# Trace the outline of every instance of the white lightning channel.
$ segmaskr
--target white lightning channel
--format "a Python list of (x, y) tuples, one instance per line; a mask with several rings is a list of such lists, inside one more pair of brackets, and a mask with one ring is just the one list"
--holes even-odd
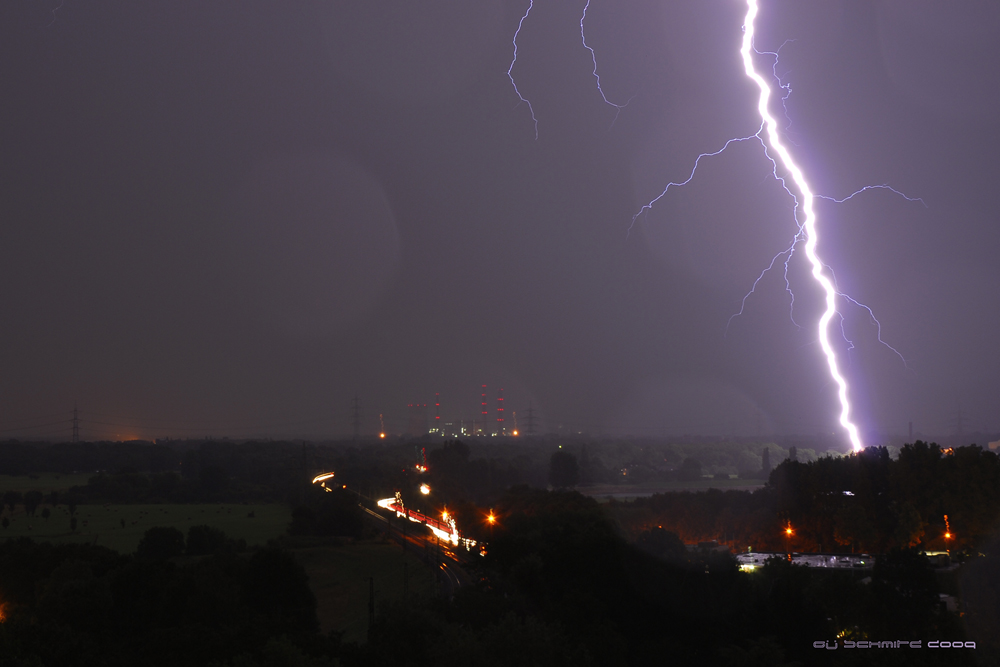
[(748, 11), (745, 18), (741, 54), (747, 76), (755, 82), (760, 90), (758, 111), (767, 129), (768, 143), (790, 175), (800, 193), (800, 197), (796, 197), (796, 207), (801, 209), (803, 215), (801, 227), (805, 234), (805, 253), (812, 267), (812, 274), (825, 293), (826, 309), (818, 322), (818, 332), (820, 344), (827, 361), (830, 373), (838, 388), (838, 395), (841, 408), (839, 422), (846, 429), (855, 452), (863, 448), (857, 427), (850, 419), (851, 406), (849, 402), (847, 382), (839, 371), (836, 355), (829, 341), (828, 332), (830, 321), (837, 314), (836, 301), (838, 293), (832, 282), (824, 273), (824, 266), (817, 253), (818, 238), (814, 208), (815, 197), (804, 175), (781, 140), (776, 120), (770, 113), (768, 105), (772, 91), (764, 78), (757, 73), (752, 63), (754, 32), (754, 21), (758, 12), (757, 0), (747, 0)]

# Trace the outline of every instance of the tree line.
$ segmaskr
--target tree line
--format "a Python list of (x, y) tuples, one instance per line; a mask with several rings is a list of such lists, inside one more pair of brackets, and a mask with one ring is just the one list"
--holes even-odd
[(610, 502), (606, 509), (632, 539), (657, 526), (675, 532), (687, 543), (716, 539), (742, 549), (834, 552), (839, 551), (886, 552), (894, 548), (919, 547), (930, 550), (974, 551), (987, 541), (1000, 524), (1000, 460), (995, 453), (973, 446), (948, 449), (920, 441), (904, 446), (895, 460), (884, 447), (872, 447), (848, 457), (825, 457), (806, 463), (786, 459), (772, 471), (764, 488), (752, 492), (710, 490), (702, 494), (666, 493), (627, 502)]

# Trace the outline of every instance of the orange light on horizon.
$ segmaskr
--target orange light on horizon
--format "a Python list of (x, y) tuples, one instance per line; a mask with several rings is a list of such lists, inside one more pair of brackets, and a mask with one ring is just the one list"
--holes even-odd
[(382, 439), (386, 438), (386, 434), (383, 432), (382, 431), (379, 435), (380, 438)]
[(519, 434), (518, 429), (517, 431), (516, 429), (512, 431), (512, 435), (514, 436), (518, 436)]

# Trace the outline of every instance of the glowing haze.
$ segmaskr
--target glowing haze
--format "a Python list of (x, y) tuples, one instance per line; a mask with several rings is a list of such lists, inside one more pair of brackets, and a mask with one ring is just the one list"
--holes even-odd
[(767, 129), (768, 143), (777, 155), (782, 165), (787, 169), (799, 192), (796, 202), (796, 220), (800, 209), (803, 215), (800, 225), (805, 235), (805, 251), (812, 268), (812, 275), (824, 290), (826, 308), (818, 322), (818, 334), (821, 347), (827, 361), (830, 373), (838, 387), (838, 395), (841, 408), (839, 422), (847, 430), (854, 450), (858, 451), (863, 447), (857, 427), (850, 419), (851, 408), (848, 396), (847, 382), (839, 370), (836, 355), (830, 343), (828, 333), (830, 322), (837, 313), (836, 300), (838, 292), (830, 278), (824, 273), (824, 266), (817, 253), (818, 239), (814, 206), (815, 197), (804, 175), (780, 139), (777, 123), (768, 107), (771, 91), (769, 84), (753, 67), (753, 56), (754, 22), (758, 12), (757, 0), (748, 0), (748, 10), (745, 19), (741, 53), (746, 73), (759, 87), (758, 110)]

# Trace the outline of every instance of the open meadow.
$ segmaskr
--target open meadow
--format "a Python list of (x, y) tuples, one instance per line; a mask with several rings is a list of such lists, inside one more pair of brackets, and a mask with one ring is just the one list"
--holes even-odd
[[(79, 505), (74, 513), (77, 520), (76, 531), (71, 530), (71, 516), (66, 505), (51, 506), (46, 504), (39, 507), (33, 516), (28, 516), (22, 506), (12, 512), (6, 507), (2, 516), (9, 520), (8, 526), (0, 529), (0, 539), (27, 537), (37, 541), (48, 541), (56, 543), (79, 542), (95, 543), (123, 553), (134, 552), (145, 531), (155, 526), (170, 526), (178, 528), (186, 535), (189, 528), (196, 525), (207, 525), (223, 530), (229, 538), (246, 540), (248, 546), (263, 544), (284, 533), (291, 519), (290, 507), (282, 504), (244, 504), (223, 503), (217, 504), (95, 505)], [(51, 514), (47, 519), (42, 516), (46, 508)]]
[(23, 492), (36, 490), (47, 494), (53, 491), (64, 492), (74, 486), (81, 486), (86, 485), (88, 481), (95, 474), (83, 472), (66, 474), (54, 473), (41, 473), (26, 475), (0, 475), (0, 494), (10, 491)]

